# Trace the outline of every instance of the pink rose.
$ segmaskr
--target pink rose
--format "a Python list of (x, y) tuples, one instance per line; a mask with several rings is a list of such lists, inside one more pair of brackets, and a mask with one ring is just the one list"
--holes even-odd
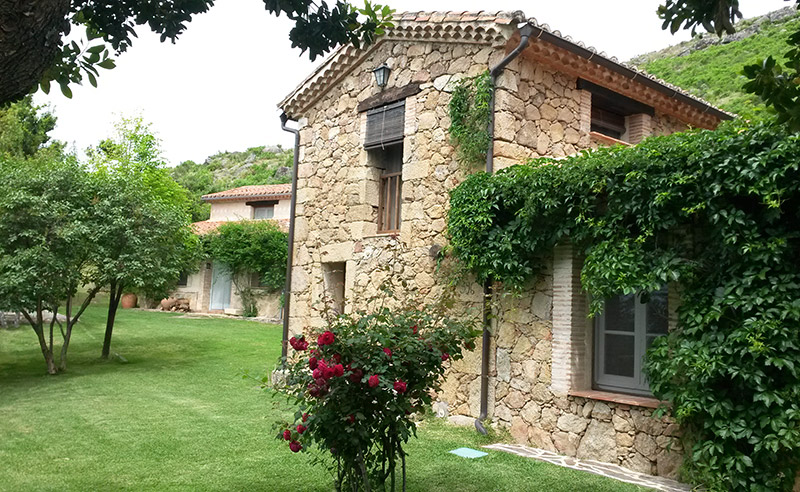
[(329, 345), (335, 342), (335, 335), (330, 331), (325, 331), (325, 332), (321, 334), (318, 338), (318, 345), (320, 346)]
[(287, 441), (291, 440), (291, 431), (289, 430), (285, 430), (283, 433), (283, 439)]
[(289, 446), (291, 450), (291, 451), (296, 453), (300, 451), (302, 449), (302, 445), (297, 441), (292, 441)]
[(379, 377), (376, 375), (371, 375), (368, 380), (368, 384), (370, 388), (374, 388), (378, 386), (379, 382)]
[(399, 380), (395, 382), (393, 386), (395, 391), (399, 393), (405, 393), (407, 386), (405, 382)]

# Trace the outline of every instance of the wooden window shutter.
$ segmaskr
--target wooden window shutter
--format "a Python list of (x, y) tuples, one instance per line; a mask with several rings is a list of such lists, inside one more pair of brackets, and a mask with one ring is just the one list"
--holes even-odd
[(382, 148), (386, 146), (403, 142), (404, 130), (405, 99), (397, 102), (386, 105), (367, 111), (367, 122), (366, 135), (364, 147), (368, 149)]

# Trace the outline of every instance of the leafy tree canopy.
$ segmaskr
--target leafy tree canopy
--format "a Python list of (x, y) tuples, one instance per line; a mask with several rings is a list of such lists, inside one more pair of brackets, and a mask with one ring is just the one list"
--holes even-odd
[[(115, 65), (113, 56), (121, 54), (132, 45), (136, 26), (146, 25), (154, 32), (160, 34), (162, 42), (168, 39), (174, 42), (185, 30), (195, 15), (206, 12), (214, 4), (214, 0), (176, 0), (168, 2), (132, 0), (43, 0), (35, 2), (28, 0), (9, 0), (0, 5), (0, 77), (0, 105), (19, 99), (40, 84), (45, 93), (49, 91), (51, 82), (56, 82), (67, 97), (71, 97), (70, 84), (81, 83), (84, 77), (95, 87), (99, 68), (110, 69)], [(365, 1), (364, 8), (357, 8), (342, 0), (330, 5), (324, 1), (300, 0), (264, 0), (266, 10), (277, 16), (283, 14), (296, 23), (289, 34), (293, 47), (298, 47), (313, 60), (340, 45), (350, 43), (355, 45), (368, 44), (390, 24), (392, 9)], [(64, 39), (74, 28), (85, 31), (85, 41), (65, 43)]]

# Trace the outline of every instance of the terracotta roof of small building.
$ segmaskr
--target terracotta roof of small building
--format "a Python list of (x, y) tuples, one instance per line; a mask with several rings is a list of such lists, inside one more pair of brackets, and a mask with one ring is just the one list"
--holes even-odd
[(201, 196), (203, 201), (234, 200), (270, 199), (291, 198), (291, 184), (278, 184), (276, 185), (257, 185), (245, 186)]
[[(408, 12), (396, 14), (393, 19), (394, 25), (370, 47), (361, 50), (350, 45), (341, 46), (297, 87), (278, 104), (293, 119), (305, 116), (303, 112), (320, 98), (353, 67), (367, 57), (382, 41), (389, 40), (465, 42), (490, 46), (505, 45), (516, 33), (518, 28), (525, 24), (531, 25), (536, 31), (527, 50), (551, 55), (550, 64), (563, 64), (574, 73), (584, 74), (590, 69), (602, 68), (627, 82), (617, 84), (621, 89), (633, 82), (660, 93), (662, 100), (666, 98), (677, 100), (691, 108), (684, 111), (692, 117), (687, 119), (697, 126), (715, 126), (712, 122), (730, 118), (734, 116), (715, 107), (708, 102), (678, 87), (571, 38), (532, 18), (527, 18), (523, 12)], [(597, 71), (597, 80), (606, 81), (607, 77)], [(671, 113), (676, 114), (682, 112), (675, 108)], [(546, 43), (554, 49), (541, 47)], [(581, 63), (576, 62), (575, 58), (582, 59)], [(538, 55), (544, 60), (548, 56)]]
[[(195, 233), (201, 236), (215, 231), (222, 224), (234, 221), (213, 221), (207, 220), (193, 223), (192, 227)], [(289, 227), (290, 219), (260, 219), (263, 220), (269, 220), (276, 224), (283, 232), (287, 232)]]

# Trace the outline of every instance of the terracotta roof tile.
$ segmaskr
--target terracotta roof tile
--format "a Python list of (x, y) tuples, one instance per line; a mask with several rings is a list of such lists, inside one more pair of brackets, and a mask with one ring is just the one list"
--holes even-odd
[[(385, 39), (400, 39), (408, 41), (434, 39), (453, 42), (466, 41), (494, 45), (506, 43), (517, 24), (528, 23), (574, 46), (588, 51), (589, 58), (600, 57), (616, 65), (618, 71), (627, 71), (638, 77), (644, 77), (664, 91), (672, 91), (701, 104), (705, 111), (711, 111), (719, 118), (732, 117), (705, 101), (676, 86), (666, 82), (567, 36), (545, 24), (537, 22), (535, 18), (527, 18), (522, 11), (489, 11), (467, 12), (443, 11), (421, 11), (394, 14), (395, 27), (388, 29), (385, 35)], [(280, 102), (279, 106), (292, 118), (301, 117), (303, 111), (325, 93), (334, 81), (359, 61), (364, 52), (349, 45), (339, 48), (295, 89)]]
[(270, 198), (287, 197), (291, 196), (291, 184), (279, 184), (275, 185), (257, 185), (245, 186), (206, 195), (202, 196), (202, 201), (231, 200), (261, 198)]

